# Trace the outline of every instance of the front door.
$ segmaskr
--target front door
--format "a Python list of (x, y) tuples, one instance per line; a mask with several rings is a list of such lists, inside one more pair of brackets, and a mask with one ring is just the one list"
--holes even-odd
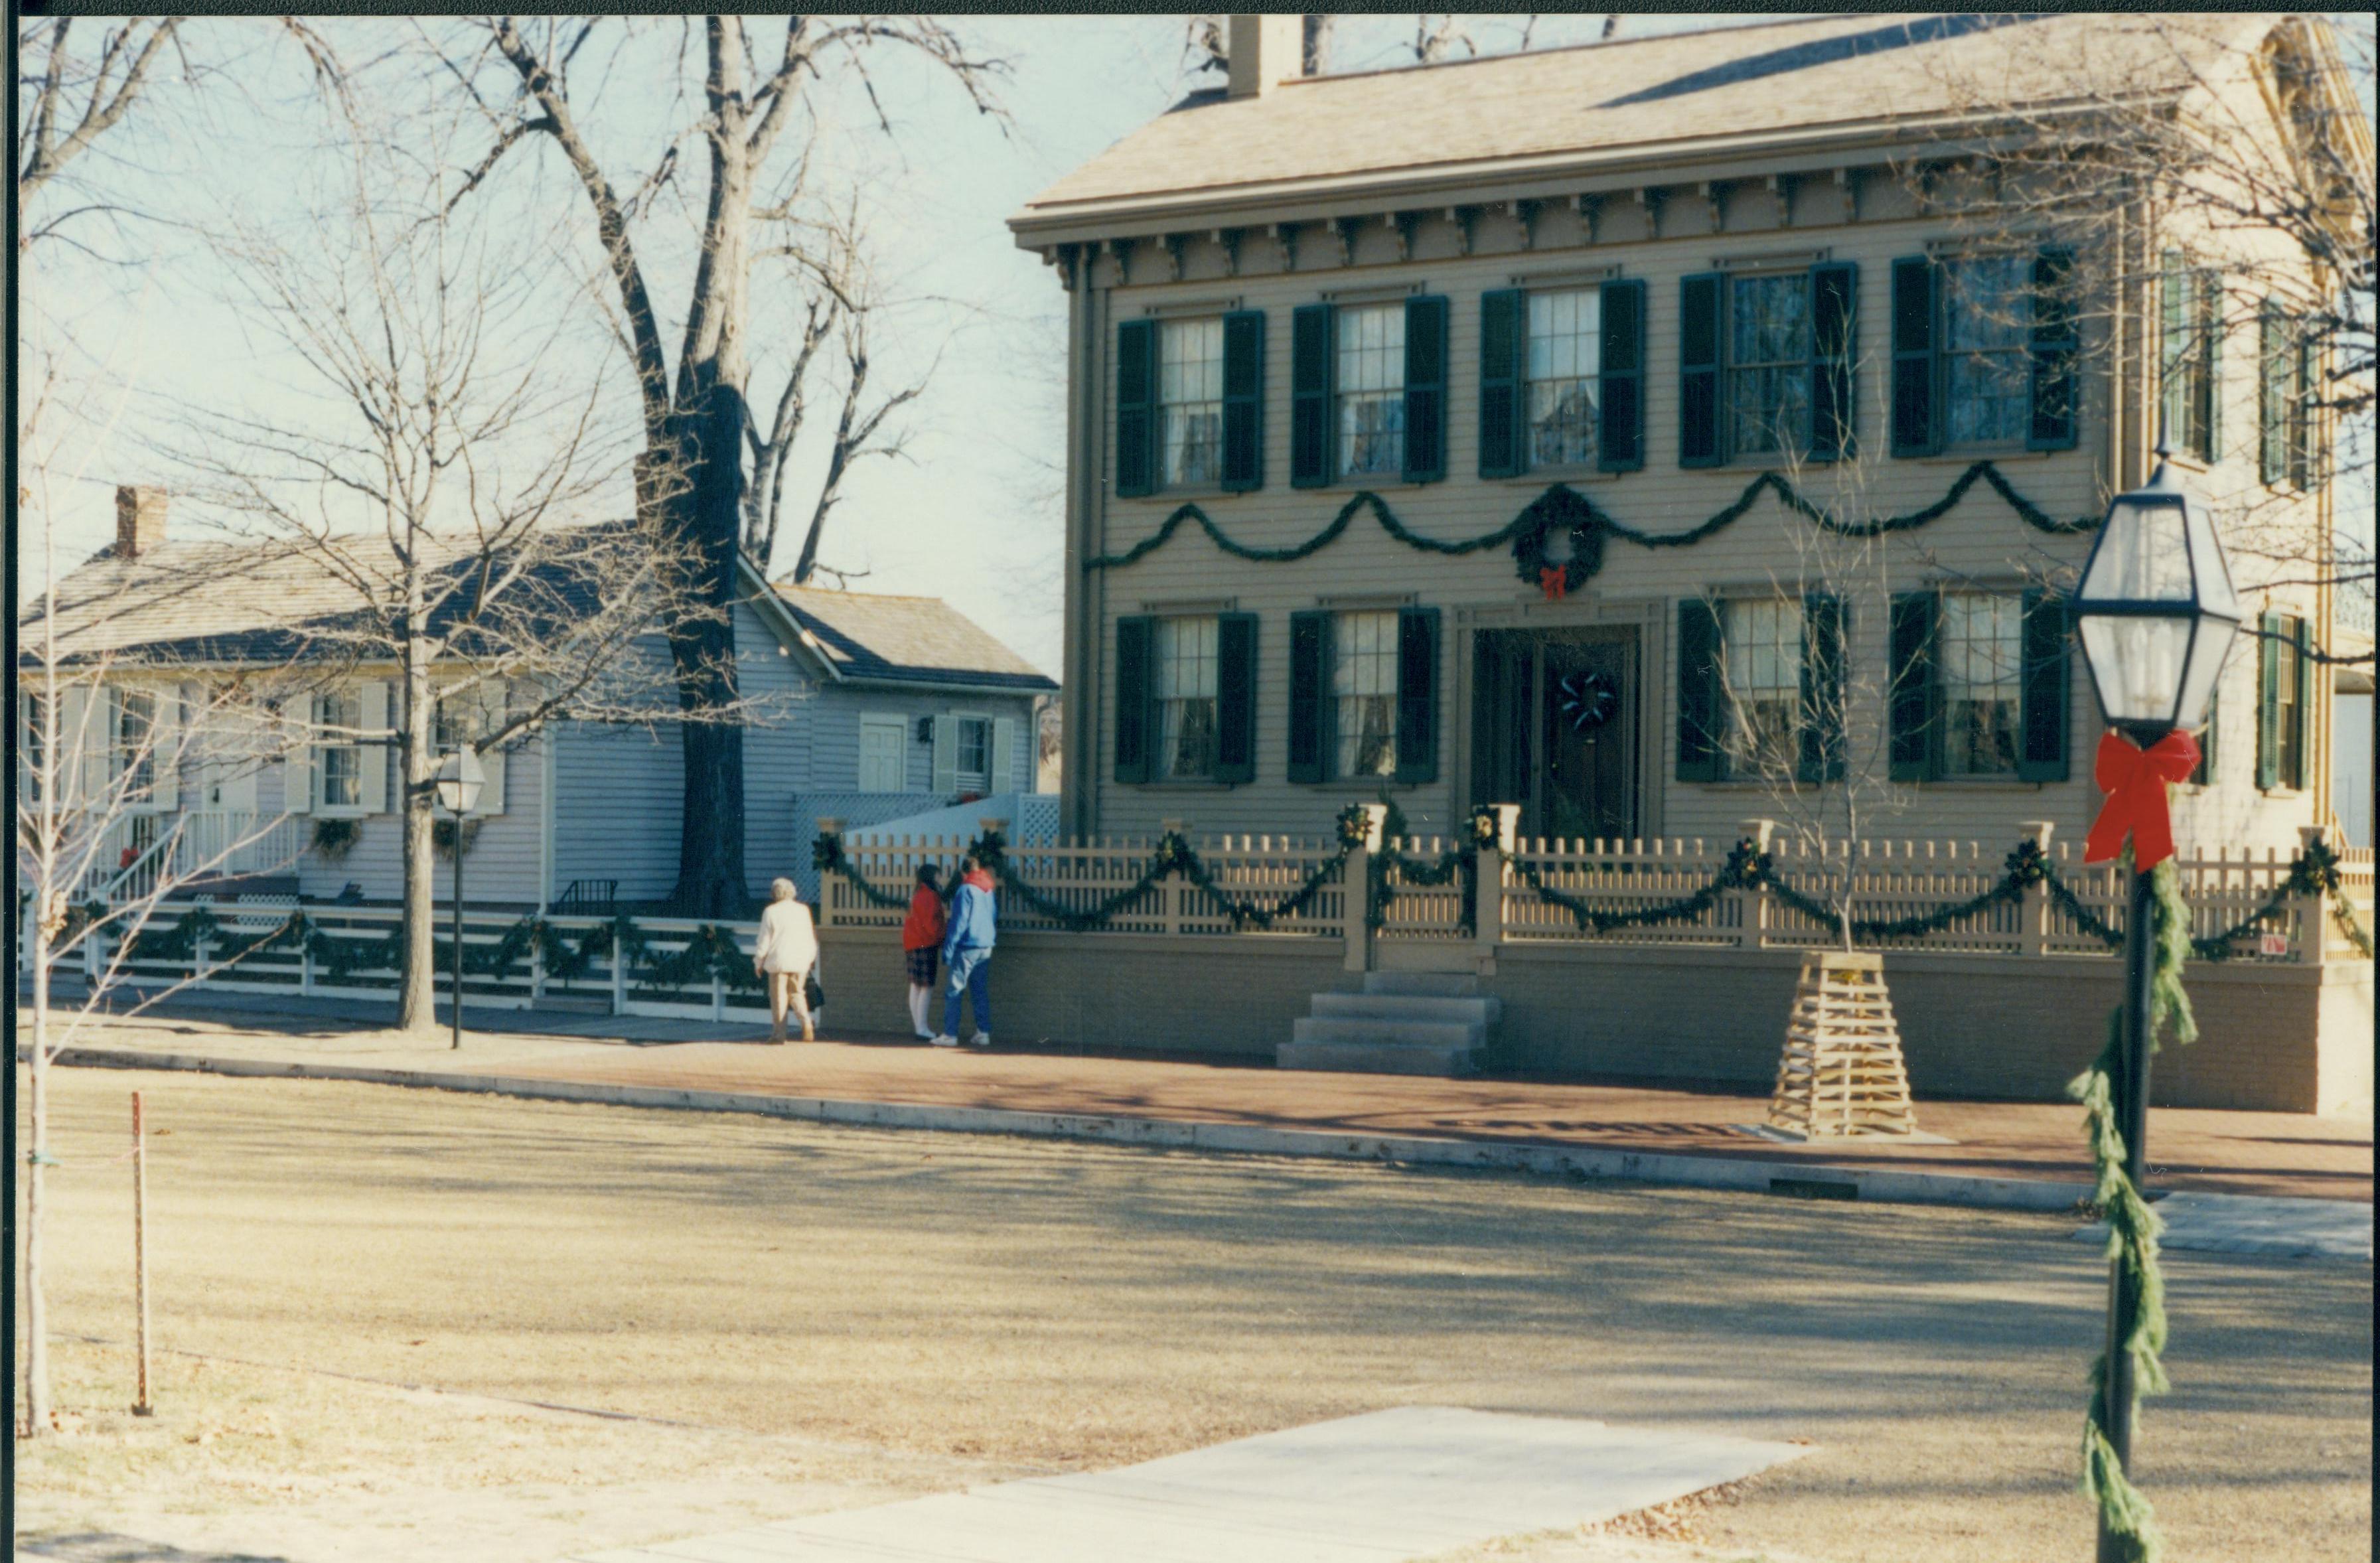
[(1475, 643), (1473, 785), (1474, 804), (1517, 803), (1522, 806), (1521, 834), (1571, 839), (1627, 837), (1635, 831), (1633, 734), (1637, 720), (1634, 631), (1633, 630), (1479, 631)]

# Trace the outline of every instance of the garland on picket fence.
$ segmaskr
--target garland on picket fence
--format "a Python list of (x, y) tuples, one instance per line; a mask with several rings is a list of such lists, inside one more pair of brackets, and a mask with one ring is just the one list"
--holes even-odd
[[(2094, 1200), (2108, 1226), (2107, 1252), (2111, 1264), (2120, 1264), (2132, 1283), (2118, 1293), (2124, 1311), (2112, 1321), (2112, 1335), (2131, 1355), (2139, 1395), (2164, 1393), (2169, 1386), (2160, 1361), (2168, 1338), (2157, 1242), (2163, 1224), (2128, 1174), (2115, 1083), (2123, 1069), (2125, 1005), (2119, 1002), (2110, 1015), (2106, 1044), (2092, 1066), (2069, 1084), (2069, 1093), (2083, 1105), (2095, 1170)], [(2104, 1351), (2092, 1363), (2091, 1393), (2083, 1436), (2082, 1489), (2098, 1506), (2106, 1532), (2118, 1540), (2129, 1563), (2155, 1563), (2163, 1545), (2148, 1500), (2131, 1484), (2107, 1435), (2113, 1420), (2109, 1402), (2111, 1359)], [(2153, 899), (2149, 1050), (2155, 1052), (2159, 1035), (2169, 1025), (2179, 1044), (2191, 1043), (2198, 1033), (2180, 976), (2192, 943), (2173, 862), (2159, 863), (2151, 874)]]
[(1389, 536), (1410, 548), (1443, 555), (1463, 555), (1510, 544), (1514, 550), (1516, 575), (1533, 586), (1543, 582), (1548, 535), (1558, 530), (1569, 535), (1572, 553), (1563, 567), (1565, 588), (1574, 590), (1599, 571), (1606, 534), (1647, 549), (1695, 545), (1747, 515), (1765, 491), (1820, 528), (1845, 537), (1868, 538), (1924, 527), (1953, 511), (1979, 480), (1991, 488), (2026, 525), (2050, 535), (2070, 535), (2093, 529), (2100, 523), (2096, 515), (2063, 520), (2043, 510), (2017, 491), (1992, 461), (1971, 464), (1936, 503), (1906, 514), (1854, 519), (1842, 516), (1811, 500), (1779, 472), (1763, 471), (1753, 478), (1734, 501), (1689, 529), (1656, 534), (1624, 524), (1569, 484), (1552, 484), (1500, 528), (1476, 537), (1452, 540), (1432, 538), (1409, 528), (1379, 495), (1366, 490), (1353, 494), (1323, 528), (1302, 542), (1265, 549), (1234, 540), (1198, 503), (1184, 502), (1170, 513), (1153, 534), (1121, 552), (1096, 556), (1085, 562), (1085, 570), (1125, 568), (1165, 545), (1184, 522), (1195, 522), (1222, 552), (1256, 563), (1288, 563), (1309, 557), (1335, 540), (1366, 510)]

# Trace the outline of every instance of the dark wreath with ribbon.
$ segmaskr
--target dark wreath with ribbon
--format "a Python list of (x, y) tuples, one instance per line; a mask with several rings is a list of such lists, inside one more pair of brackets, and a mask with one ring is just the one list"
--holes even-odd
[[(1525, 508), (1518, 518), (1512, 546), (1518, 578), (1541, 589), (1548, 599), (1561, 599), (1591, 579), (1601, 568), (1605, 528), (1600, 516), (1587, 500), (1572, 489), (1553, 486)], [(1557, 566), (1548, 558), (1548, 539), (1558, 531), (1567, 534), (1570, 549), (1568, 560)]]
[(1609, 673), (1597, 670), (1585, 670), (1564, 676), (1558, 684), (1559, 708), (1573, 732), (1590, 732), (1606, 723), (1617, 711), (1620, 697), (1617, 685)]

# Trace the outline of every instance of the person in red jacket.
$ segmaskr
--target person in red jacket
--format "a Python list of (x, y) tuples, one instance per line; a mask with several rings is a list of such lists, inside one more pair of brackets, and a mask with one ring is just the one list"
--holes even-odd
[(909, 990), (909, 1008), (914, 1032), (919, 1040), (931, 1040), (935, 1034), (929, 1024), (929, 1012), (937, 979), (940, 950), (945, 932), (945, 907), (937, 886), (938, 875), (930, 862), (918, 867), (915, 891), (903, 928), (903, 942)]

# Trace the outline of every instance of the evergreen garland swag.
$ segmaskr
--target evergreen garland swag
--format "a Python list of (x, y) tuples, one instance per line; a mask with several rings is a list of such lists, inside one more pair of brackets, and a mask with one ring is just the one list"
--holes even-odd
[(1171, 512), (1154, 533), (1123, 551), (1088, 558), (1085, 570), (1125, 568), (1165, 545), (1185, 521), (1196, 522), (1220, 550), (1234, 557), (1255, 563), (1288, 563), (1309, 557), (1336, 540), (1365, 511), (1394, 539), (1421, 551), (1455, 556), (1509, 545), (1514, 553), (1516, 576), (1530, 586), (1539, 586), (1548, 568), (1547, 539), (1557, 527), (1568, 532), (1572, 554), (1563, 566), (1565, 590), (1575, 590), (1600, 571), (1607, 534), (1647, 549), (1694, 545), (1742, 519), (1765, 492), (1821, 529), (1849, 538), (1870, 538), (1924, 527), (1953, 511), (1979, 481), (1989, 487), (2027, 526), (2049, 535), (2067, 536), (2093, 530), (2100, 522), (2096, 515), (2063, 520), (2036, 506), (2015, 489), (1993, 462), (1982, 460), (1969, 466), (1937, 502), (1907, 514), (1863, 518), (1845, 517), (1811, 500), (1783, 475), (1770, 469), (1755, 475), (1734, 501), (1688, 529), (1657, 534), (1626, 525), (1567, 484), (1552, 484), (1501, 528), (1473, 538), (1448, 541), (1410, 529), (1379, 495), (1366, 490), (1352, 494), (1322, 529), (1302, 542), (1273, 548), (1254, 547), (1234, 539), (1196, 502), (1185, 502)]

